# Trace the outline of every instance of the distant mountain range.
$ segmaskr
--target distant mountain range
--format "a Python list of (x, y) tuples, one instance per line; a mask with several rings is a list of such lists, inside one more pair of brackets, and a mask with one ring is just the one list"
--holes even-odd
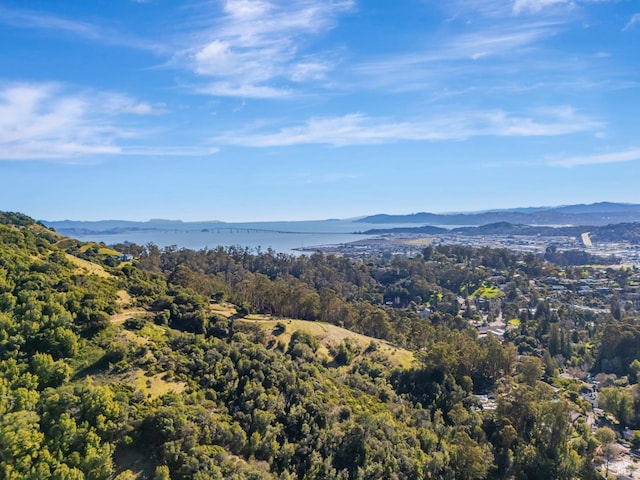
[(495, 210), (482, 212), (439, 214), (424, 212), (405, 215), (393, 215), (381, 214), (369, 216), (356, 220), (356, 222), (371, 224), (417, 224), (447, 226), (478, 226), (503, 222), (522, 225), (555, 225), (590, 226), (607, 225), (621, 223), (640, 222), (640, 204), (601, 202), (587, 205), (583, 204), (557, 207), (533, 207), (517, 209)]
[(72, 220), (52, 221), (42, 220), (41, 222), (48, 227), (52, 228), (61, 233), (68, 232), (113, 233), (125, 231), (173, 230), (193, 229), (194, 230), (213, 227), (223, 223), (216, 221), (188, 222), (184, 222), (180, 220), (156, 219), (146, 221), (106, 220), (90, 221), (80, 221)]
[[(84, 221), (65, 220), (61, 221), (52, 221), (42, 220), (42, 223), (65, 235), (106, 235), (139, 232), (175, 231), (180, 232), (207, 232), (234, 231), (238, 229), (246, 229), (283, 232), (332, 232), (351, 233), (355, 231), (369, 229), (373, 225), (379, 225), (381, 229), (396, 227), (421, 225), (422, 233), (439, 233), (436, 227), (446, 227), (450, 228), (487, 225), (492, 230), (517, 230), (523, 234), (527, 226), (543, 227), (548, 226), (587, 226), (591, 227), (636, 222), (640, 222), (640, 205), (603, 202), (589, 205), (575, 205), (556, 207), (532, 207), (465, 213), (434, 214), (425, 212), (406, 215), (393, 215), (379, 214), (356, 219), (315, 221), (227, 223), (218, 221), (185, 222), (178, 220), (155, 219), (143, 222), (118, 220)], [(483, 234), (476, 230), (474, 234)]]
[(428, 235), (451, 234), (470, 236), (479, 236), (492, 235), (511, 236), (516, 235), (520, 236), (569, 237), (578, 237), (583, 233), (589, 233), (591, 239), (595, 242), (627, 242), (635, 244), (640, 243), (640, 223), (620, 223), (601, 226), (561, 226), (557, 227), (513, 224), (506, 222), (500, 222), (474, 227), (461, 227), (449, 229), (435, 226), (383, 228), (367, 230), (361, 233), (371, 235), (394, 234), (424, 234)]

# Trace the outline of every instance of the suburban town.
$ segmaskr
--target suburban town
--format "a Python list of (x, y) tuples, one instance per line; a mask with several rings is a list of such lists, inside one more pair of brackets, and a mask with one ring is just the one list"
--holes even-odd
[[(457, 297), (459, 311), (477, 331), (480, 338), (490, 335), (512, 341), (516, 338), (523, 322), (537, 315), (536, 300), (545, 302), (551, 315), (577, 316), (593, 326), (607, 321), (612, 315), (617, 318), (637, 316), (640, 311), (640, 244), (628, 242), (614, 242), (592, 243), (587, 232), (579, 237), (514, 236), (510, 235), (473, 236), (458, 234), (427, 235), (390, 233), (373, 239), (338, 245), (319, 247), (313, 250), (367, 261), (371, 259), (398, 256), (411, 257), (424, 254), (425, 248), (450, 245), (477, 248), (499, 248), (522, 254), (532, 254), (542, 258), (549, 257), (549, 252), (582, 251), (602, 259), (602, 264), (558, 265), (552, 274), (529, 278), (525, 289), (513, 286), (519, 282), (502, 271), (486, 278), (483, 291)], [(640, 479), (640, 433), (622, 426), (617, 418), (600, 407), (600, 389), (610, 390), (628, 384), (627, 377), (601, 373), (593, 377), (586, 369), (562, 360), (554, 364), (556, 380), (551, 381), (554, 391), (560, 395), (560, 383), (574, 385), (576, 409), (571, 412), (571, 422), (584, 422), (594, 431), (606, 427), (617, 432), (617, 441), (606, 448), (606, 459), (600, 466), (602, 473), (620, 479)], [(497, 406), (495, 394), (476, 394), (480, 410), (494, 410)], [(420, 306), (420, 314), (427, 319), (433, 311), (428, 306)], [(386, 301), (389, 306), (402, 306), (401, 300), (397, 298)]]

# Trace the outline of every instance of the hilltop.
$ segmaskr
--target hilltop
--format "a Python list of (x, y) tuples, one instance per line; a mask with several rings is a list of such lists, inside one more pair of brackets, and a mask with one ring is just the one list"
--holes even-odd
[(333, 361), (341, 345), (348, 345), (353, 353), (349, 362), (370, 356), (384, 359), (385, 363), (393, 367), (399, 366), (406, 368), (414, 366), (415, 358), (413, 352), (398, 347), (387, 341), (356, 333), (351, 331), (328, 323), (291, 319), (280, 319), (276, 320), (261, 316), (252, 315), (238, 321), (247, 325), (257, 325), (262, 329), (267, 338), (268, 345), (276, 346), (280, 343), (280, 348), (286, 350), (289, 346), (292, 339), (301, 334), (309, 334), (319, 342), (318, 354), (320, 359), (329, 362)]

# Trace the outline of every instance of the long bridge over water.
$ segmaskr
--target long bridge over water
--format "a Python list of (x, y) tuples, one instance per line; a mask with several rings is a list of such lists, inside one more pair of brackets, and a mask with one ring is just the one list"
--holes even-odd
[(281, 230), (263, 229), (239, 227), (212, 227), (214, 228), (198, 229), (191, 229), (187, 230), (185, 229), (165, 230), (168, 231), (172, 231), (178, 233), (204, 233), (227, 234), (294, 234), (301, 235), (299, 234), (320, 235), (346, 235), (355, 234), (355, 232), (330, 232), (324, 231), (320, 232), (316, 231), (295, 231)]

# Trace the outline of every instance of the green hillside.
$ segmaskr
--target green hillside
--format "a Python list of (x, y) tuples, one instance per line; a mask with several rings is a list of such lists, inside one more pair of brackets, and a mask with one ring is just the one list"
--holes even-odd
[[(222, 249), (198, 252), (119, 245), (114, 250), (136, 256), (134, 262), (120, 263), (110, 247), (63, 238), (19, 214), (2, 214), (0, 228), (0, 479), (380, 479), (583, 478), (594, 473), (592, 461), (597, 444), (588, 428), (568, 422), (569, 411), (584, 409), (540, 380), (544, 364), (533, 355), (516, 359), (516, 347), (491, 337), (479, 339), (475, 330), (448, 311), (457, 303), (452, 287), (455, 262), (435, 264), (422, 258), (377, 265), (367, 265), (333, 257), (300, 258)], [(427, 318), (417, 313), (415, 302), (395, 309), (385, 305), (386, 295), (403, 296), (403, 289), (421, 289), (421, 298), (438, 308)], [(483, 409), (475, 394), (490, 390), (500, 398), (495, 409)], [(482, 256), (490, 264), (491, 251)], [(476, 276), (489, 272), (476, 268)]]
[(366, 336), (328, 323), (293, 319), (279, 319), (275, 320), (262, 315), (252, 315), (236, 321), (247, 326), (257, 325), (263, 330), (267, 340), (267, 345), (286, 351), (294, 335), (308, 334), (318, 341), (318, 359), (330, 363), (335, 357), (340, 348), (350, 348), (352, 353), (350, 362), (357, 359), (374, 356), (379, 357), (391, 366), (408, 368), (414, 365), (416, 360), (413, 352), (398, 347), (387, 341)]

